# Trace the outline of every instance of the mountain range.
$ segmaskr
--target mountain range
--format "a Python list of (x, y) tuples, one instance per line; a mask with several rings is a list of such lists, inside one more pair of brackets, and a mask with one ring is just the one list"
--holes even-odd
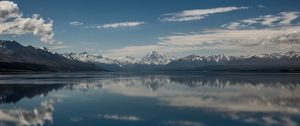
[(87, 52), (77, 53), (66, 53), (62, 54), (54, 53), (45, 48), (37, 48), (30, 46), (23, 46), (15, 41), (6, 41), (0, 40), (0, 71), (209, 71), (231, 71), (240, 72), (244, 71), (251, 72), (300, 72), (300, 52), (296, 51), (290, 51), (283, 53), (258, 54), (247, 56), (236, 56), (214, 55), (209, 56), (191, 55), (177, 59), (159, 53), (155, 51), (153, 51), (141, 58), (137, 58), (130, 56), (115, 58), (108, 57), (101, 55), (88, 54)]
[(116, 64), (122, 67), (122, 66), (134, 64), (153, 65), (164, 65), (169, 63), (173, 60), (172, 59), (155, 51), (153, 51), (148, 54), (140, 59), (138, 59), (134, 57), (128, 56), (116, 58), (112, 58), (106, 57), (102, 55), (96, 55), (88, 54), (87, 52), (83, 52), (78, 54), (74, 53), (66, 53), (62, 55), (67, 58), (72, 60), (76, 60), (86, 62), (97, 63), (112, 64)]
[(78, 61), (71, 60), (66, 58), (60, 54), (51, 52), (46, 48), (36, 48), (32, 46), (24, 46), (15, 41), (6, 41), (0, 40), (0, 71), (3, 72), (7, 72), (30, 71), (92, 71), (97, 70), (104, 71), (104, 69), (96, 66), (95, 64)]

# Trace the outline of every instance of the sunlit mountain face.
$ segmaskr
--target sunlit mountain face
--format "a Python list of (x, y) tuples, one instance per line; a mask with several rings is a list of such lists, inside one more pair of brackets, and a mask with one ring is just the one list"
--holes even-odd
[(196, 125), (221, 125), (225, 122), (229, 125), (237, 125), (262, 126), (266, 125), (275, 126), (279, 125), (296, 126), (300, 124), (300, 110), (299, 101), (300, 81), (297, 74), (288, 74), (284, 75), (276, 74), (207, 74), (188, 73), (184, 74), (176, 73), (155, 75), (157, 74), (107, 74), (91, 73), (69, 74), (61, 73), (63, 74), (41, 74), (19, 75), (0, 75), (3, 84), (0, 87), (0, 115), (1, 125), (8, 126), (15, 126), (20, 125), (27, 126), (48, 125), (52, 126), (69, 125), (116, 125), (181, 125), (185, 126)]

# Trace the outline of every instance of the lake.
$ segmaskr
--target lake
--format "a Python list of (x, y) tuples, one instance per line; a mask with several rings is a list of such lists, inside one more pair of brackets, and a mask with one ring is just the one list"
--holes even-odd
[(0, 74), (0, 126), (111, 126), (130, 126), (134, 125), (139, 126), (296, 126), (300, 125), (300, 74), (229, 74), (207, 73), (30, 73), (25, 74)]

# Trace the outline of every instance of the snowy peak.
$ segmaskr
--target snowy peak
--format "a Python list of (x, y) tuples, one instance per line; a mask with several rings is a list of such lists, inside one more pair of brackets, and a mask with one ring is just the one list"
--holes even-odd
[(163, 65), (168, 63), (172, 60), (166, 56), (165, 56), (162, 54), (157, 53), (159, 52), (153, 51), (151, 52), (141, 59), (140, 64), (150, 64), (159, 65)]
[(136, 60), (136, 58), (134, 57), (129, 56), (125, 56), (124, 59), (132, 60)]
[(49, 52), (49, 49), (45, 47), (40, 47), (40, 49), (45, 51), (48, 52)]
[(139, 60), (134, 57), (128, 56), (124, 56), (126, 57), (120, 57), (116, 59), (116, 62), (121, 66), (131, 64), (135, 64), (139, 62)]
[(95, 55), (89, 54), (86, 52), (78, 53), (80, 54), (72, 53), (64, 54), (65, 57), (69, 59), (82, 61), (85, 62), (105, 64), (112, 64), (117, 65), (124, 68), (128, 65), (166, 65), (170, 63), (172, 64), (180, 62), (182, 64), (189, 65), (189, 63), (195, 64), (210, 65), (221, 65), (235, 63), (257, 64), (270, 63), (285, 64), (282, 62), (284, 62), (291, 59), (294, 63), (299, 62), (300, 54), (300, 52), (294, 51), (289, 51), (285, 53), (278, 53), (262, 54), (258, 54), (247, 56), (235, 56), (215, 55), (207, 56), (191, 55), (181, 58), (177, 60), (174, 60), (166, 56), (155, 51), (152, 51), (145, 56), (140, 59), (129, 56), (122, 57), (116, 58), (112, 58), (106, 57), (102, 55)]
[(179, 60), (188, 61), (202, 61), (206, 58), (204, 56), (194, 55), (189, 55), (189, 56), (182, 58)]
[(81, 61), (85, 62), (98, 63), (113, 64), (114, 64), (114, 59), (107, 58), (101, 55), (93, 55), (86, 52), (83, 52), (78, 54), (74, 53), (65, 53), (63, 56), (69, 59)]
[(300, 52), (296, 51), (289, 51), (285, 53), (272, 53), (268, 54), (264, 53), (262, 54), (258, 53), (254, 55), (246, 56), (228, 56), (230, 57), (223, 55), (215, 55), (207, 56), (191, 55), (179, 59), (180, 61), (189, 62), (196, 62), (194, 61), (201, 62), (203, 61), (208, 62), (226, 62), (234, 60), (242, 60), (254, 58), (257, 59), (266, 59), (278, 60), (284, 58), (300, 58)]
[(300, 52), (296, 51), (289, 51), (285, 53), (284, 56), (287, 57), (293, 58), (294, 57), (299, 58), (300, 56)]
[(224, 61), (228, 61), (230, 59), (224, 55), (211, 55), (213, 56), (208, 56), (207, 59), (209, 61), (220, 62)]
[(80, 53), (78, 54), (80, 55), (90, 55), (86, 52), (82, 52)]
[(111, 58), (105, 57), (101, 55), (93, 55), (86, 53), (88, 52), (83, 52), (78, 54), (74, 53), (68, 53), (64, 54), (65, 57), (73, 60), (77, 60), (85, 62), (99, 63), (112, 64), (116, 64), (120, 66), (135, 64), (154, 65), (164, 65), (173, 60), (169, 58), (168, 57), (155, 51), (152, 51), (152, 52), (148, 54), (144, 57), (140, 59), (138, 59), (134, 57), (128, 56), (116, 58)]
[(216, 62), (227, 61), (230, 59), (224, 55), (213, 55), (205, 57), (205, 56), (194, 55), (190, 55), (188, 56), (180, 59), (183, 61), (203, 61)]
[(144, 59), (149, 58), (154, 59), (158, 59), (163, 58), (165, 57), (161, 54), (159, 54), (159, 53), (155, 51), (152, 51), (149, 53), (144, 57), (142, 58)]
[(112, 58), (106, 57), (102, 55), (96, 55), (90, 54), (86, 52), (83, 52), (78, 54), (74, 53), (67, 53), (63, 54), (63, 56), (69, 59), (81, 61), (85, 62), (96, 63), (109, 64), (113, 64), (121, 66), (132, 64), (138, 63), (139, 60), (133, 57), (127, 56), (126, 57)]
[(264, 59), (262, 58), (269, 59), (279, 59), (284, 55), (280, 53), (263, 54), (258, 53), (254, 55), (249, 57), (250, 59), (251, 57), (255, 58)]

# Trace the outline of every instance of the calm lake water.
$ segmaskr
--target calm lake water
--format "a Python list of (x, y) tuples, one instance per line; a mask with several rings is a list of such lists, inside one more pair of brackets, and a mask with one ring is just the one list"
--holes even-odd
[(300, 75), (296, 74), (215, 74), (179, 73), (168, 74), (114, 73), (57, 73), (53, 74), (30, 74), (0, 75), (0, 126), (129, 126), (133, 125), (140, 126), (244, 126), (296, 126), (300, 125)]

